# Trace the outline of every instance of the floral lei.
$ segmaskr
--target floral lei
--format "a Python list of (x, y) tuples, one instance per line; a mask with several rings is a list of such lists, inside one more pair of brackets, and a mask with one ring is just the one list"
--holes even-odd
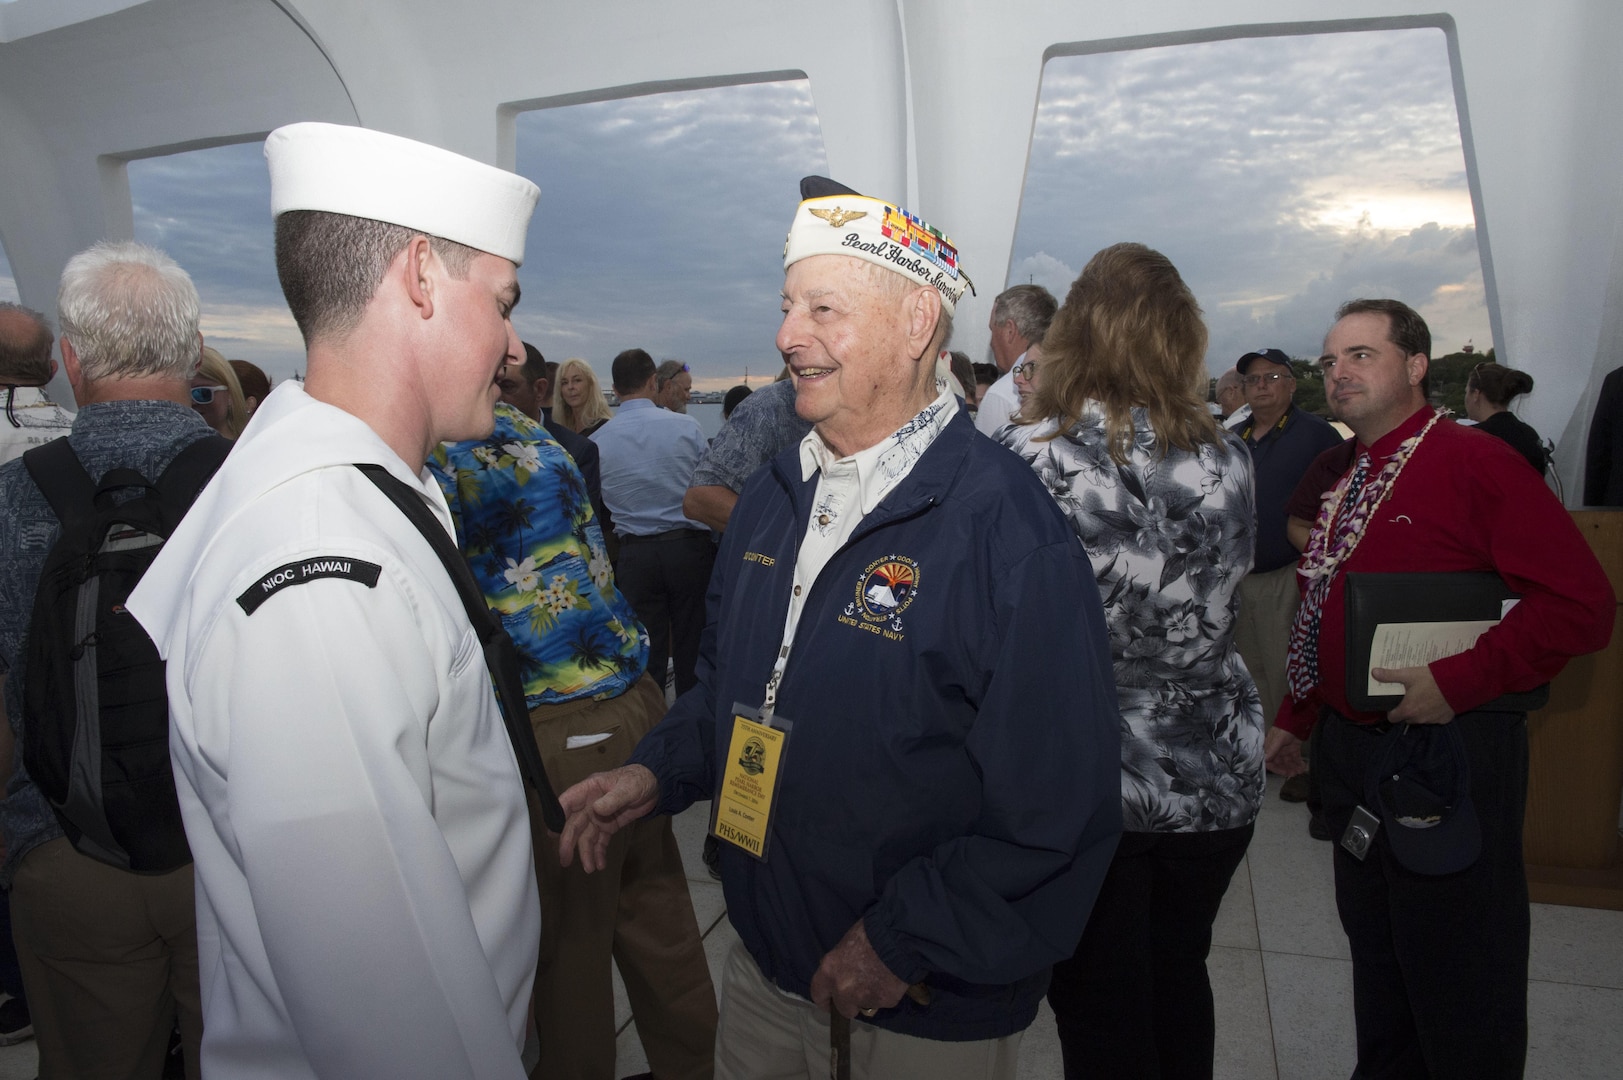
[(1303, 600), (1292, 625), (1287, 656), (1287, 680), (1296, 701), (1305, 701), (1318, 679), (1317, 631), (1334, 574), (1356, 548), (1374, 514), (1392, 490), (1392, 486), (1424, 437), (1449, 412), (1438, 409), (1417, 434), (1403, 441), (1376, 476), (1366, 479), (1340, 528), (1332, 530), (1358, 467), (1342, 478), (1331, 498), (1323, 503), (1298, 571), (1308, 581)]
[(1402, 442), (1377, 475), (1366, 481), (1344, 525), (1331, 536), (1331, 525), (1336, 520), (1355, 469), (1342, 478), (1332, 496), (1322, 504), (1312, 532), (1308, 547), (1299, 564), (1298, 573), (1310, 581), (1331, 576), (1358, 546), (1372, 517), (1390, 493), (1397, 478), (1422, 440), (1437, 423), (1451, 412), (1439, 408), (1420, 431)]

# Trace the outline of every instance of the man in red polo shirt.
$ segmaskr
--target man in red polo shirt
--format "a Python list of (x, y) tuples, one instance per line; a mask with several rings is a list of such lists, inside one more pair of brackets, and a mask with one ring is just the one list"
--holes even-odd
[[(1607, 644), (1615, 602), (1606, 577), (1562, 505), (1506, 445), (1442, 418), (1425, 400), (1431, 334), (1418, 314), (1397, 300), (1356, 300), (1342, 306), (1321, 358), (1330, 409), (1357, 437), (1353, 463), (1320, 513), (1302, 562), (1303, 605), (1294, 626), (1288, 672), (1291, 691), (1265, 744), (1270, 767), (1288, 773), (1300, 769), (1300, 744), (1317, 722), (1324, 725), (1313, 768), (1321, 777), (1324, 816), (1333, 837), (1343, 837), (1358, 805), (1367, 805), (1368, 780), (1392, 724), (1454, 724), (1469, 765), (1469, 794), (1479, 820), (1482, 852), (1466, 869), (1439, 875), (1416, 873), (1395, 859), (1382, 827), (1362, 860), (1339, 844), (1335, 850), (1336, 901), (1352, 952), (1358, 1063), (1354, 1077), (1521, 1077), (1525, 1058), (1529, 909), (1521, 848), (1528, 765), (1525, 714), (1480, 709), (1503, 694), (1531, 690), (1556, 675), (1569, 659)], [(1344, 591), (1346, 573), (1495, 571), (1522, 599), (1468, 651), (1421, 666), (1372, 672), (1376, 678), (1404, 686), (1402, 702), (1388, 713), (1359, 712), (1348, 702)]]

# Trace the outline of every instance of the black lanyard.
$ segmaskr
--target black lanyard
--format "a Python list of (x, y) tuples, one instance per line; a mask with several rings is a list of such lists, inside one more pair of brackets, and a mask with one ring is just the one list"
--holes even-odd
[(445, 566), (483, 648), (486, 665), (495, 687), (502, 716), (523, 779), (535, 790), (547, 828), (560, 833), (566, 819), (549, 780), (531, 728), (516, 649), (496, 614), (490, 608), (468, 565), (418, 491), (388, 473), (383, 466), (375, 464), (354, 465), (395, 504), (424, 537)]

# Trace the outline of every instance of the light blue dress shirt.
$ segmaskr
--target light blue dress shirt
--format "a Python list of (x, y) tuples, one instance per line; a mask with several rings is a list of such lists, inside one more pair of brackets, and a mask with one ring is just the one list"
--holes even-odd
[(600, 451), (601, 491), (618, 536), (646, 536), (679, 528), (704, 529), (702, 525), (683, 516), (682, 502), (706, 443), (700, 424), (690, 416), (662, 409), (644, 397), (621, 402), (615, 417), (590, 436)]

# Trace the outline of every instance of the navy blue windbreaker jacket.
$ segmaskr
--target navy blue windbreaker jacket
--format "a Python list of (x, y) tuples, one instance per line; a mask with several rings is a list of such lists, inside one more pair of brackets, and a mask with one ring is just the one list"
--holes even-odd
[[(1056, 505), (1023, 460), (979, 434), (961, 411), (834, 556), (810, 589), (777, 697), (776, 717), (791, 724), (765, 860), (723, 842), (722, 873), (729, 918), (767, 980), (804, 997), (823, 957), (860, 918), (880, 959), (901, 978), (929, 986), (931, 1004), (903, 1001), (869, 1021), (884, 1028), (941, 1041), (1008, 1036), (1032, 1023), (1053, 963), (1072, 954), (1115, 848), (1121, 826), (1119, 721), (1104, 620), (1091, 566)], [(714, 794), (731, 734), (735, 702), (759, 708), (782, 640), (799, 541), (805, 533), (817, 480), (801, 481), (797, 445), (752, 476), (728, 524), (712, 580), (697, 684), (632, 754), (660, 779), (660, 812), (675, 812)]]

